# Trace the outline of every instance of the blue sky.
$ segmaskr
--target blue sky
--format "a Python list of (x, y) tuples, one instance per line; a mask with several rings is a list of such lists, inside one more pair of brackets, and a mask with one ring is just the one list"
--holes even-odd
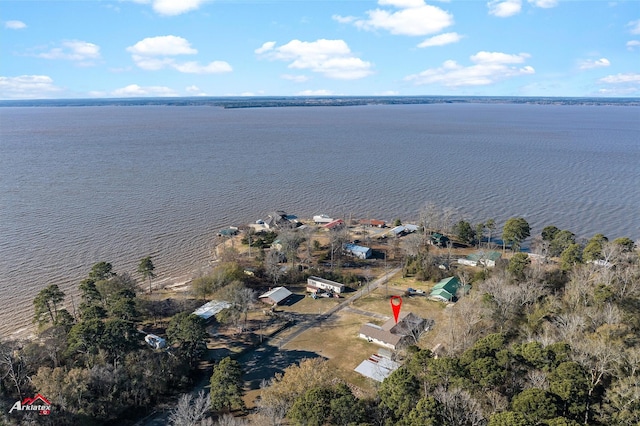
[(0, 99), (141, 97), (150, 96), (267, 96), (320, 95), (575, 96), (640, 97), (640, 5), (639, 1), (501, 0), (480, 1), (367, 0), (124, 0), (120, 1), (0, 0)]

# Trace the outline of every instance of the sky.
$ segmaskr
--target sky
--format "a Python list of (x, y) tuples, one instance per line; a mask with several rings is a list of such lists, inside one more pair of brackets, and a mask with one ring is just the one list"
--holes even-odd
[(640, 97), (640, 1), (562, 0), (377, 0), (73, 0), (0, 0), (0, 99), (33, 99), (228, 96), (489, 96)]

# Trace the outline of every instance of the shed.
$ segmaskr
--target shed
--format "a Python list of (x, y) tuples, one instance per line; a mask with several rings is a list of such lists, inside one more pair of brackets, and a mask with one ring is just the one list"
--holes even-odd
[(283, 302), (292, 295), (292, 292), (284, 287), (277, 287), (259, 296), (259, 299), (264, 302), (273, 305), (277, 305)]
[(364, 376), (379, 382), (384, 381), (390, 374), (402, 365), (386, 357), (376, 354), (363, 361), (355, 368), (355, 371)]

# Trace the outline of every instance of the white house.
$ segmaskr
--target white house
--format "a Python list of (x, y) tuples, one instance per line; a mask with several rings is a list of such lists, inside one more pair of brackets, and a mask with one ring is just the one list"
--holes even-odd
[(307, 285), (324, 290), (339, 294), (345, 291), (345, 285), (340, 283), (318, 277), (312, 276), (307, 279)]

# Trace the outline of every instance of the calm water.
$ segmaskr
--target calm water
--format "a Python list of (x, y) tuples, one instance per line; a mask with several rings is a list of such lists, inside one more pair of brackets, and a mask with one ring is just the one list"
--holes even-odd
[(534, 234), (550, 223), (588, 237), (600, 231), (611, 238), (623, 236), (640, 239), (640, 107), (467, 104), (439, 104), (431, 105), (402, 105), (236, 109), (203, 107), (136, 106), (0, 108), (0, 336), (30, 324), (33, 297), (44, 286), (56, 283), (71, 294), (95, 261), (110, 261), (116, 271), (134, 273), (139, 259), (152, 254), (160, 280), (178, 280), (206, 266), (215, 233), (221, 227), (251, 222), (278, 208), (305, 218), (321, 212), (336, 216), (413, 220), (427, 201), (458, 209), (469, 221), (496, 219), (500, 228), (507, 218), (521, 214), (530, 222)]

